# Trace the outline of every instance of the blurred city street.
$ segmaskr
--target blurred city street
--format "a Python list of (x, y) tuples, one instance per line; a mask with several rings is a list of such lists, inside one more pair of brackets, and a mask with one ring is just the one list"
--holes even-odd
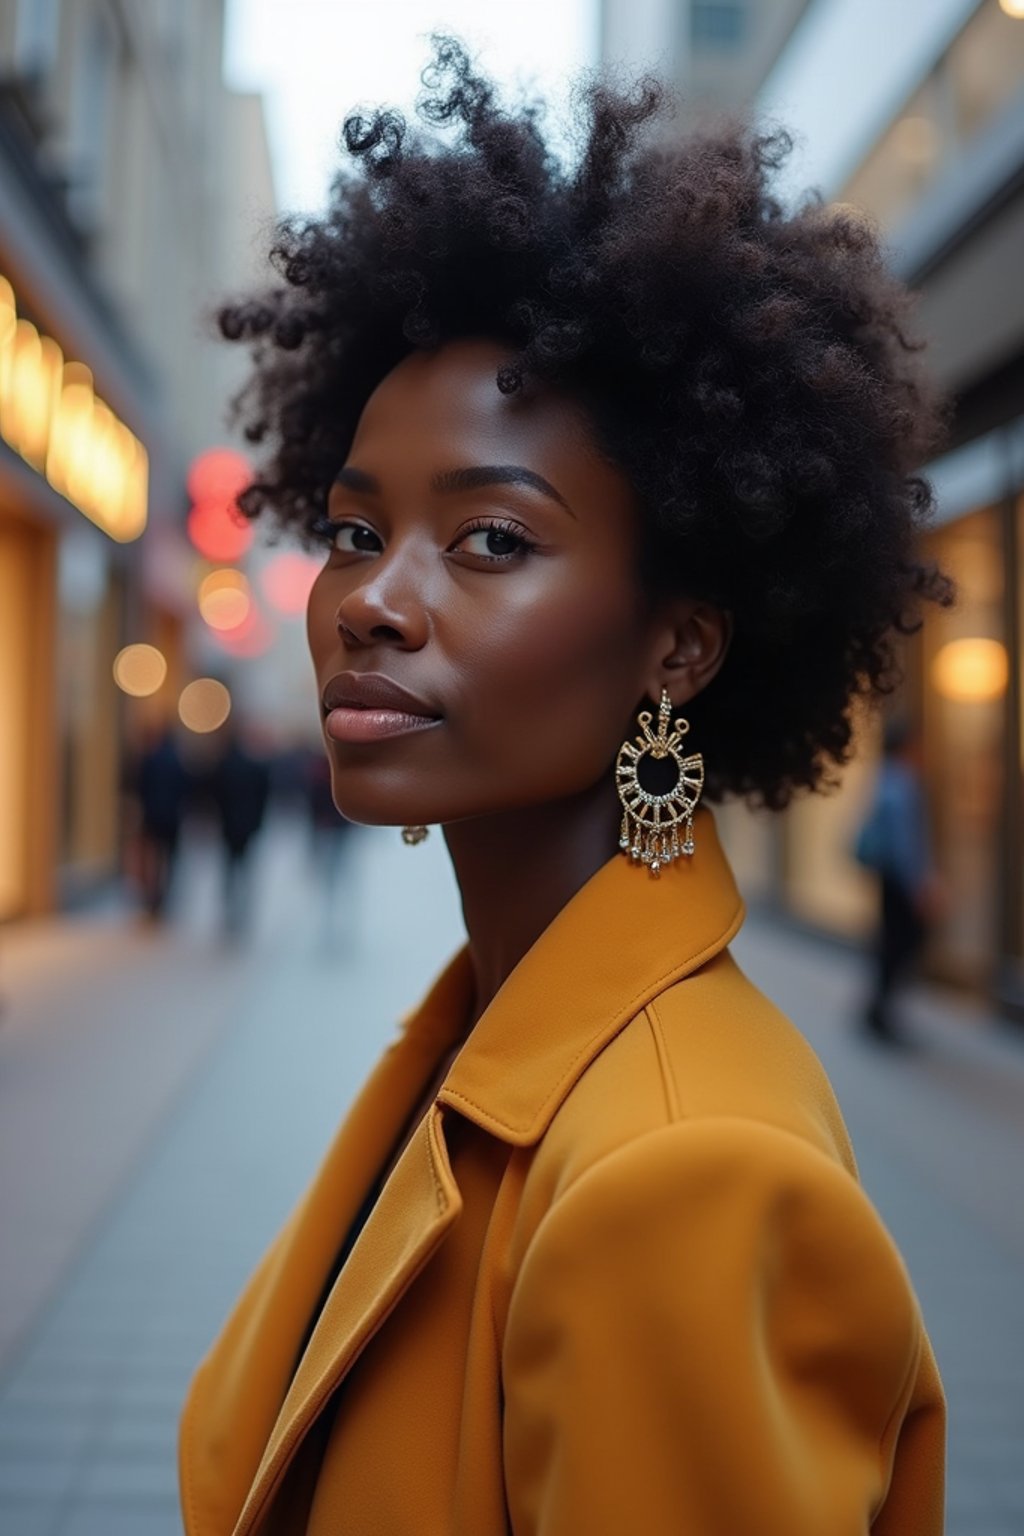
[[(401, 1016), (460, 937), (457, 903), (440, 837), (408, 850), (394, 832), (354, 833), (343, 846), (336, 908), (325, 917), (325, 897), (309, 870), (305, 827), (274, 821), (260, 850), (251, 932), (231, 942), (221, 938), (218, 873), (212, 850), (199, 840), (186, 848), (172, 923), (151, 928), (117, 904), (3, 937), (0, 1045), (0, 1226), (3, 1230), (0, 1380), (0, 1527), (6, 1536), (168, 1536), (179, 1530), (174, 1446), (178, 1411), (190, 1374), (261, 1251), (307, 1182), (347, 1104)], [(1017, 1191), (1024, 1139), (1019, 1107), (1024, 1086), (1024, 1037), (934, 991), (917, 990), (907, 1005), (914, 1046), (902, 1052), (867, 1043), (851, 1027), (863, 981), (856, 955), (754, 916), (735, 945), (741, 963), (805, 1030), (831, 1073), (854, 1137), (864, 1180), (901, 1246), (920, 1294), (951, 1400), (949, 1536), (1008, 1536), (1024, 1527), (1024, 1340), (1018, 1322), (1024, 1272), (1024, 1215)]]
[[(189, 1378), (261, 1253), (307, 1184), (354, 1094), (399, 1021), (462, 938), (458, 897), (439, 831), (411, 850), (396, 831), (349, 830), (335, 810), (306, 628), (307, 600), (328, 555), (239, 514), (265, 481), (278, 427), (231, 413), (250, 361), (222, 338), (311, 269), (270, 255), (278, 220), (340, 231), (338, 190), (355, 166), (341, 129), (347, 113), (389, 103), (413, 127), (431, 30), (456, 32), (512, 105), (521, 90), (548, 101), (552, 152), (568, 169), (584, 139), (568, 108), (592, 68), (625, 80), (650, 70), (678, 95), (665, 149), (731, 114), (794, 139), (757, 217), (836, 259), (835, 334), (868, 324), (856, 291), (857, 250), (877, 232), (881, 260), (914, 297), (908, 335), (925, 341), (925, 371), (948, 405), (947, 433), (917, 468), (935, 496), (913, 556), (950, 574), (957, 593), (897, 639), (901, 684), (874, 715), (853, 699), (853, 745), (836, 783), (768, 817), (735, 798), (717, 815), (729, 859), (751, 908), (736, 957), (819, 1051), (847, 1117), (865, 1184), (907, 1259), (951, 1402), (947, 1536), (1024, 1533), (1024, 693), (1024, 0), (526, 0), (484, 7), (475, 0), (189, 0), (0, 0), (0, 1536), (170, 1536), (178, 1531), (177, 1418)], [(760, 404), (749, 325), (736, 323), (736, 390), (705, 377), (689, 328), (676, 364), (708, 419)], [(374, 257), (373, 288), (410, 296), (401, 331), (423, 338), (434, 241), (410, 239), (397, 284)], [(872, 1016), (880, 1037), (901, 965), (920, 978), (906, 998), (904, 1043), (874, 1039), (860, 1026), (870, 990), (861, 944), (884, 912)], [(664, 323), (642, 366), (667, 380), (660, 348), (719, 261), (700, 256), (665, 285)], [(322, 329), (303, 322), (252, 335), (302, 380)], [(319, 508), (354, 442), (331, 419), (315, 431)], [(511, 176), (487, 243), (513, 239), (524, 183)], [(838, 434), (836, 451), (807, 453), (807, 485), (846, 483)], [(745, 470), (706, 502), (745, 530)], [(750, 311), (788, 336), (811, 292)], [(783, 347), (764, 392), (784, 450), (795, 424), (780, 407)], [(836, 390), (832, 364), (799, 375), (815, 410)], [(501, 313), (545, 314), (556, 293), (544, 255), (544, 287)], [(338, 368), (329, 406), (348, 391), (345, 328), (326, 337)], [(802, 505), (799, 479), (773, 465), (772, 503)], [(809, 646), (784, 675), (795, 696), (819, 668)], [(858, 542), (857, 563), (881, 570), (897, 545)], [(610, 310), (633, 325), (629, 282), (614, 280)], [(689, 480), (690, 424), (679, 417), (677, 479)], [(552, 309), (557, 335), (613, 336), (604, 319), (568, 331)], [(312, 431), (305, 410), (280, 416), (283, 433)], [(428, 108), (421, 126), (446, 135), (457, 125)], [(879, 411), (905, 448), (904, 415)], [(708, 301), (709, 332), (734, 328)]]

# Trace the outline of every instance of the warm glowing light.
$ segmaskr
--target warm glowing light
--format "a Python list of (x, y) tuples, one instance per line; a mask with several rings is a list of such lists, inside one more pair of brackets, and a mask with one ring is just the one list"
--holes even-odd
[(252, 527), (241, 520), (240, 514), (226, 501), (220, 502), (199, 502), (188, 513), (187, 526), (188, 535), (195, 548), (208, 559), (214, 561), (237, 561), (250, 547), (253, 538)]
[(158, 691), (167, 676), (167, 663), (163, 655), (156, 647), (146, 644), (132, 644), (122, 649), (115, 658), (113, 665), (113, 674), (116, 685), (125, 693), (137, 697), (147, 697)]
[(971, 637), (950, 641), (939, 650), (932, 663), (932, 680), (938, 692), (947, 699), (959, 702), (982, 702), (994, 700), (1004, 694), (1008, 680), (1008, 658), (1004, 646), (996, 640), (979, 637)]
[(305, 611), (311, 588), (322, 567), (322, 562), (295, 552), (287, 552), (274, 557), (261, 573), (260, 580), (268, 601), (279, 612), (285, 615), (298, 615)]
[(228, 689), (220, 682), (211, 678), (200, 678), (187, 685), (180, 695), (178, 706), (179, 717), (186, 728), (196, 733), (203, 734), (216, 730), (227, 720), (231, 709), (231, 698)]
[(235, 629), (245, 621), (251, 609), (251, 596), (248, 582), (241, 572), (231, 568), (214, 570), (200, 582), (198, 597), (199, 611), (205, 622), (212, 628), (219, 631), (229, 631)]
[(245, 620), (238, 627), (216, 633), (216, 642), (224, 651), (234, 657), (248, 659), (264, 654), (269, 648), (274, 638), (273, 629), (254, 601)]
[(1014, 19), (1024, 19), (1024, 0), (999, 0), (1000, 7), (1006, 15)]
[(147, 521), (148, 459), (143, 445), (94, 392), (91, 372), (82, 364), (65, 360), (58, 344), (24, 318), (18, 318), (14, 292), (9, 282), (0, 275), (0, 436), (62, 495), (113, 539), (125, 542), (139, 537)]

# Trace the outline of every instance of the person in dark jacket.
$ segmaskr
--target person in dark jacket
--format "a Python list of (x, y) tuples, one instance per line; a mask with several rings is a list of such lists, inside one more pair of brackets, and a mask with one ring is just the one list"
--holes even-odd
[(250, 854), (252, 844), (264, 821), (269, 793), (269, 768), (267, 762), (248, 749), (238, 728), (229, 725), (225, 735), (223, 752), (210, 773), (209, 790), (217, 818), (224, 859), (224, 920), (226, 933), (237, 934), (247, 925), (250, 903)]
[(190, 777), (180, 755), (173, 730), (167, 726), (158, 732), (143, 751), (137, 765), (134, 788), (139, 807), (138, 873), (145, 910), (153, 918), (160, 918), (166, 910), (177, 860), (182, 824), (191, 788)]
[(919, 958), (938, 905), (938, 883), (931, 852), (926, 798), (920, 771), (918, 739), (905, 719), (892, 719), (885, 728), (883, 752), (873, 803), (858, 836), (857, 855), (861, 863), (878, 874), (880, 885), (879, 919), (875, 936), (873, 988), (865, 1010), (864, 1023), (871, 1036), (891, 1044), (902, 1038), (893, 1018), (893, 995)]

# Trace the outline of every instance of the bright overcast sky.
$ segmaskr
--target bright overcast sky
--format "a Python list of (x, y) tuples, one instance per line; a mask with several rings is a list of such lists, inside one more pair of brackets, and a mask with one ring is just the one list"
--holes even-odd
[(489, 74), (513, 86), (534, 85), (557, 105), (564, 99), (565, 84), (579, 68), (597, 62), (597, 0), (375, 0), (229, 0), (225, 74), (231, 86), (265, 93), (277, 192), (283, 210), (313, 210), (321, 205), (340, 157), (336, 142), (342, 118), (354, 105), (392, 104), (411, 112), (429, 50), (428, 33), (448, 29), (463, 39)]

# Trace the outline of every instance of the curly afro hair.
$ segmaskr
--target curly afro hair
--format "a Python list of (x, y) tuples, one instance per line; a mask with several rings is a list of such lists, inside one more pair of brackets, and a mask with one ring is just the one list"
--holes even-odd
[(786, 134), (732, 124), (672, 138), (666, 129), (676, 98), (647, 76), (623, 87), (596, 75), (577, 84), (571, 121), (579, 151), (567, 167), (542, 133), (543, 105), (533, 100), (509, 110), (455, 38), (434, 35), (413, 130), (394, 109), (349, 115), (342, 130), (348, 156), (323, 217), (283, 220), (271, 254), (280, 285), (220, 310), (222, 334), (252, 346), (254, 373), (235, 405), (251, 442), (267, 444), (267, 456), (240, 504), (249, 517), (270, 509), (282, 525), (301, 532), (320, 514), (371, 389), (408, 352), (472, 334), (502, 339), (512, 351), (495, 384), (512, 394), (529, 378), (568, 387), (587, 408), (599, 448), (631, 480), (645, 519), (643, 578), (654, 591), (674, 588), (722, 605), (734, 615), (733, 643), (719, 675), (688, 710), (708, 767), (708, 797), (736, 794), (780, 809), (797, 789), (826, 786), (850, 752), (852, 701), (892, 691), (898, 638), (916, 626), (920, 599), (952, 600), (948, 579), (914, 559), (918, 532), (931, 509), (930, 486), (914, 472), (937, 442), (941, 412), (916, 367), (918, 345), (907, 332), (908, 295), (885, 270), (876, 235), (862, 219), (811, 196), (787, 212), (771, 184), (790, 147)]

